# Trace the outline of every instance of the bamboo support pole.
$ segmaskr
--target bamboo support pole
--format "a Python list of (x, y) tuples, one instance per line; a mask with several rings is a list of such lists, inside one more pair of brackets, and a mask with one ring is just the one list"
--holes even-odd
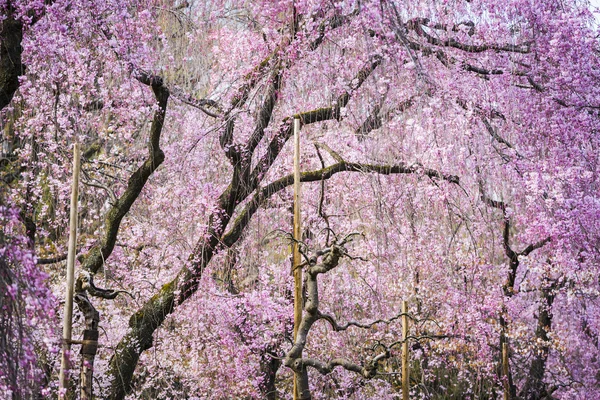
[[(299, 248), (299, 244), (301, 240), (301, 224), (300, 201), (300, 191), (301, 187), (300, 182), (300, 120), (295, 117), (293, 126), (294, 134), (294, 183), (293, 206), (294, 215), (293, 228), (293, 235), (294, 239), (293, 248), (293, 266), (294, 288), (294, 328), (293, 333), (294, 341), (296, 340), (298, 329), (302, 319), (302, 271), (299, 267), (301, 260)], [(294, 400), (298, 399), (298, 393), (296, 385), (296, 379), (294, 379)]]
[(408, 339), (409, 324), (408, 311), (407, 301), (402, 301), (402, 306), (401, 310), (402, 314), (402, 361), (402, 400), (409, 400), (409, 363), (408, 344), (407, 337)]
[(509, 376), (509, 372), (508, 347), (506, 342), (502, 342), (502, 362), (503, 376), (504, 396), (504, 400), (510, 400), (510, 391)]
[(78, 220), (77, 204), (78, 202), (78, 187), (80, 167), (80, 150), (79, 143), (74, 143), (72, 187), (70, 209), (70, 225), (67, 264), (67, 278), (66, 299), (64, 307), (63, 336), (61, 363), (59, 379), (59, 399), (65, 399), (68, 385), (68, 378), (70, 366), (69, 353), (71, 347), (73, 303), (74, 281), (74, 272), (76, 249), (76, 239)]

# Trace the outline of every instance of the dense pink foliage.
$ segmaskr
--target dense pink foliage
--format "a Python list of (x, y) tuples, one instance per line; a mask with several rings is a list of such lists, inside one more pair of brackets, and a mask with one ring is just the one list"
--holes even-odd
[(0, 337), (0, 397), (5, 398), (31, 398), (45, 386), (43, 370), (38, 360), (40, 352), (54, 357), (56, 353), (57, 336), (51, 327), (55, 318), (54, 309), (56, 305), (56, 300), (47, 287), (47, 275), (41, 271), (35, 263), (35, 257), (30, 249), (29, 241), (23, 234), (17, 210), (0, 207), (0, 223), (3, 228), (0, 234)]
[[(420, 321), (411, 334), (446, 336), (414, 345), (415, 398), (433, 398), (451, 385), (467, 399), (503, 391), (497, 372), (502, 318), (506, 318), (515, 385), (524, 387), (532, 358), (543, 350), (536, 336), (542, 293), (552, 292), (550, 340), (544, 380), (554, 397), (564, 399), (600, 399), (600, 281), (600, 47), (587, 3), (513, 0), (497, 1), (215, 1), (178, 8), (166, 1), (57, 0), (48, 5), (34, 1), (18, 2), (26, 19), (30, 9), (44, 16), (26, 29), (23, 43), (26, 74), (21, 77), (15, 133), (22, 144), (18, 152), (24, 171), (8, 195), (13, 205), (35, 208), (40, 227), (36, 252), (41, 258), (66, 251), (71, 145), (74, 139), (100, 148), (84, 159), (81, 204), (81, 251), (91, 248), (101, 235), (105, 213), (125, 188), (130, 174), (143, 160), (156, 98), (133, 76), (138, 69), (162, 76), (168, 88), (178, 87), (196, 97), (230, 104), (264, 58), (277, 53), (283, 82), (266, 136), (273, 139), (282, 120), (290, 115), (332, 105), (345, 90), (353, 96), (338, 118), (305, 126), (302, 131), (302, 170), (322, 168), (314, 143), (327, 144), (334, 152), (321, 151), (326, 166), (335, 163), (335, 153), (350, 163), (415, 165), (416, 173), (403, 175), (340, 173), (326, 181), (303, 184), (303, 224), (309, 247), (325, 247), (328, 226), (339, 235), (358, 231), (365, 236), (349, 245), (349, 253), (363, 259), (347, 260), (321, 279), (321, 307), (341, 322), (352, 320), (367, 322), (396, 315), (404, 298)], [(292, 311), (289, 245), (283, 232), (290, 232), (291, 187), (267, 199), (232, 249), (221, 248), (202, 275), (199, 291), (172, 313), (154, 334), (153, 348), (143, 353), (136, 371), (134, 392), (128, 398), (261, 398), (265, 380), (260, 368), (267, 357), (281, 358), (290, 346)], [(101, 347), (96, 361), (97, 394), (108, 390), (108, 363), (133, 314), (186, 266), (197, 242), (208, 234), (209, 216), (217, 209), (216, 198), (228, 187), (232, 167), (218, 144), (223, 122), (171, 97), (161, 144), (166, 160), (152, 176), (122, 224), (116, 248), (95, 279), (103, 285), (133, 294), (112, 300), (94, 300), (101, 315)], [(16, 267), (24, 286), (7, 286), (10, 301), (21, 298), (32, 318), (53, 317), (60, 304), (44, 294), (46, 284), (22, 236), (10, 234), (17, 221), (13, 211), (2, 211), (3, 239), (0, 256)], [(361, 364), (375, 342), (392, 343), (402, 334), (399, 321), (336, 333), (322, 320), (312, 330), (306, 353), (324, 360), (340, 356)], [(368, 381), (340, 368), (326, 376), (310, 371), (314, 398), (398, 398), (397, 358), (393, 358), (379, 377)], [(237, 115), (232, 147), (251, 138), (269, 79), (266, 74)], [(510, 273), (505, 241), (517, 253), (542, 240), (544, 245), (518, 258), (514, 291), (507, 295), (503, 289)], [(265, 185), (291, 172), (292, 149), (289, 142), (263, 180)], [(290, 396), (292, 371), (280, 366), (277, 386), (282, 399)], [(376, 56), (383, 61), (357, 90), (355, 74)], [(18, 362), (34, 375), (33, 343), (26, 339)], [(48, 267), (54, 294), (62, 296), (64, 274), (57, 264)], [(427, 177), (426, 167), (460, 177), (460, 184)], [(363, 136), (358, 130), (373, 111), (383, 123)], [(302, 21), (292, 39), (289, 32), (292, 4)], [(259, 143), (254, 163), (267, 151), (268, 140)], [(326, 25), (335, 16), (346, 16), (341, 26)], [(0, 391), (13, 388), (3, 380), (0, 358)], [(40, 324), (29, 318), (28, 332)], [(503, 211), (486, 199), (505, 204)], [(46, 331), (31, 333), (50, 340)], [(82, 320), (76, 320), (76, 335), (82, 328)], [(322, 44), (312, 47), (322, 31)]]

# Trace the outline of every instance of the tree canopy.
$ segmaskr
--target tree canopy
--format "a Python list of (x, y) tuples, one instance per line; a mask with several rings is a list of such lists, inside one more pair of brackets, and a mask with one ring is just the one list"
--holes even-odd
[[(373, 0), (338, 1), (0, 0), (0, 178), (0, 337), (0, 394), (13, 399), (56, 396), (63, 296), (73, 143), (81, 143), (82, 151), (74, 338), (98, 324), (100, 346), (94, 360), (94, 396), (109, 399), (291, 398), (294, 373), (300, 398), (400, 398), (401, 301), (410, 302), (411, 398), (433, 399), (464, 398), (564, 399), (600, 397), (600, 134), (600, 66), (598, 32), (590, 5), (586, 1), (524, 0), (419, 1)], [(298, 336), (293, 338), (293, 283), (291, 265), (293, 119), (301, 120), (302, 237), (304, 308)], [(73, 371), (70, 392), (81, 382)]]

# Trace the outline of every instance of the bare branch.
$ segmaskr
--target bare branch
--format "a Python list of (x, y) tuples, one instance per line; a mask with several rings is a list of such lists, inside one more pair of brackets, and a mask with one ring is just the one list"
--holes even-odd
[(107, 299), (112, 299), (116, 298), (119, 294), (124, 293), (128, 294), (132, 298), (134, 298), (129, 292), (121, 290), (117, 291), (106, 289), (99, 288), (95, 286), (93, 278), (93, 274), (86, 271), (82, 270), (79, 277), (77, 281), (76, 292), (78, 293), (87, 292), (92, 296)]
[(64, 261), (67, 259), (67, 253), (54, 257), (50, 258), (38, 258), (36, 262), (36, 264), (41, 265), (45, 265), (57, 263)]
[(478, 67), (472, 65), (467, 63), (463, 63), (463, 70), (471, 72), (475, 72), (482, 75), (500, 75), (504, 73), (503, 70), (497, 69), (489, 69)]
[(365, 329), (369, 329), (378, 324), (389, 324), (405, 315), (412, 319), (413, 318), (410, 314), (406, 313), (401, 313), (396, 315), (389, 319), (380, 319), (373, 321), (369, 323), (362, 323), (354, 321), (350, 321), (343, 325), (339, 325), (333, 316), (328, 314), (323, 313), (319, 313), (319, 319), (323, 319), (327, 321), (335, 332), (344, 331), (351, 327), (355, 327)]
[[(185, 104), (189, 105), (198, 109), (205, 113), (207, 115), (214, 118), (218, 118), (222, 116), (222, 109), (220, 105), (216, 101), (209, 99), (197, 99), (186, 93), (181, 89), (177, 87), (171, 87), (170, 91), (173, 97)], [(215, 112), (208, 110), (207, 107), (209, 107), (215, 110)]]

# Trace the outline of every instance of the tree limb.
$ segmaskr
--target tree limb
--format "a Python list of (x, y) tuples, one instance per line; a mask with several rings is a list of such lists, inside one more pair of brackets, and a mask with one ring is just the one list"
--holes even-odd
[[(177, 87), (171, 87), (170, 90), (171, 95), (178, 100), (186, 104), (196, 108), (200, 110), (210, 117), (217, 118), (221, 117), (223, 112), (221, 107), (216, 101), (209, 99), (197, 99), (193, 97), (189, 94), (184, 92), (181, 88)], [(215, 110), (214, 112), (209, 110), (207, 107), (209, 107)]]
[(103, 266), (104, 260), (108, 258), (114, 249), (121, 221), (140, 194), (148, 179), (164, 160), (164, 154), (160, 147), (160, 139), (165, 119), (166, 108), (169, 95), (168, 89), (164, 86), (162, 78), (148, 73), (144, 71), (136, 69), (133, 75), (139, 82), (151, 86), (158, 104), (158, 108), (154, 114), (148, 141), (148, 157), (145, 161), (130, 177), (124, 193), (120, 196), (107, 213), (105, 219), (105, 230), (104, 235), (99, 244), (91, 248), (84, 257), (82, 268), (94, 274)]
[[(441, 179), (455, 184), (459, 184), (459, 177), (454, 175), (444, 174), (434, 169), (423, 168), (419, 165), (408, 166), (404, 164), (388, 165), (382, 165), (355, 163), (342, 161), (325, 168), (312, 171), (302, 172), (300, 178), (302, 182), (312, 182), (329, 179), (334, 175), (341, 172), (353, 172), (374, 173), (386, 175), (397, 174), (416, 174), (420, 173), (433, 179)], [(277, 180), (258, 190), (237, 217), (232, 227), (221, 239), (226, 246), (232, 245), (240, 237), (241, 233), (260, 206), (265, 200), (274, 194), (293, 184), (293, 173)]]
[(389, 319), (378, 319), (369, 323), (362, 323), (354, 321), (350, 321), (340, 326), (332, 315), (319, 312), (318, 319), (323, 319), (327, 321), (335, 332), (343, 331), (347, 330), (351, 326), (364, 329), (369, 329), (376, 325), (381, 323), (385, 324), (389, 324), (405, 315), (411, 318), (413, 317), (410, 314), (406, 313), (401, 313), (394, 316)]
[[(333, 119), (340, 120), (340, 110), (347, 105), (351, 97), (351, 93), (346, 91), (339, 96), (334, 105), (296, 114), (283, 120), (277, 132), (270, 142), (266, 152), (261, 158), (250, 175), (250, 186), (253, 190), (263, 178), (265, 174), (270, 168), (287, 141), (293, 135), (292, 123), (294, 118), (299, 118), (302, 125), (306, 125)], [(352, 90), (357, 90), (374, 70), (382, 61), (382, 56), (375, 56), (354, 76)]]
[(453, 38), (443, 39), (439, 39), (427, 33), (422, 26), (429, 27), (430, 23), (430, 20), (426, 18), (415, 18), (408, 21), (405, 25), (407, 29), (412, 30), (419, 36), (424, 37), (428, 43), (438, 46), (455, 48), (466, 52), (477, 53), (488, 51), (488, 50), (521, 53), (530, 53), (530, 43), (524, 43), (515, 45), (511, 44), (499, 44), (495, 43), (478, 45), (470, 45), (459, 42)]

